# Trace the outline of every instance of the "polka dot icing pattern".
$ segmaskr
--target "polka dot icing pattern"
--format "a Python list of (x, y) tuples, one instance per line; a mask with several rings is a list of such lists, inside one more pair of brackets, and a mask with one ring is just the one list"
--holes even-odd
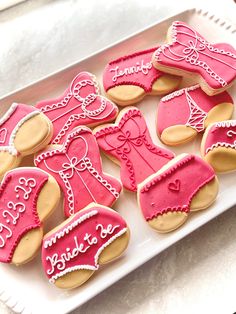
[(61, 97), (54, 99), (41, 101), (35, 105), (52, 121), (54, 130), (52, 141), (55, 144), (63, 143), (68, 133), (74, 128), (80, 125), (88, 125), (92, 126), (113, 120), (116, 116), (118, 111), (118, 107), (106, 98), (99, 95), (99, 88), (95, 76), (87, 72), (80, 72), (73, 80), (69, 87)]
[(233, 103), (232, 97), (226, 92), (213, 96), (209, 96), (202, 91), (199, 85), (195, 85), (190, 87), (184, 88), (168, 95), (162, 98), (158, 106), (157, 123), (157, 132), (161, 135), (164, 130), (171, 126), (178, 125), (185, 125), (190, 127), (194, 129), (198, 132), (202, 132), (205, 128), (204, 122), (207, 117), (207, 113), (213, 108), (217, 105), (223, 103)]
[(124, 111), (124, 113), (118, 124), (110, 125), (99, 130), (95, 134), (98, 144), (105, 152), (107, 154), (118, 159), (121, 165), (121, 180), (125, 188), (126, 188), (132, 191), (137, 191), (137, 184), (141, 182), (149, 176), (157, 171), (172, 158), (174, 158), (174, 154), (166, 149), (154, 145), (152, 141), (144, 118), (139, 110), (135, 108), (131, 108)]
[(52, 145), (49, 149), (36, 156), (35, 161), (36, 166), (48, 172), (55, 177), (64, 193), (65, 198), (64, 203), (64, 211), (66, 218), (93, 202), (108, 206), (114, 203), (119, 196), (122, 187), (119, 181), (113, 177), (103, 173), (101, 165), (101, 160), (97, 143), (90, 129), (86, 127), (79, 127), (69, 133), (64, 144), (56, 148)]
[[(147, 221), (169, 212), (180, 211), (188, 213), (190, 209), (190, 204), (192, 199), (201, 188), (215, 178), (215, 173), (211, 166), (210, 166), (199, 157), (194, 155), (186, 155), (160, 174), (158, 174), (150, 179), (140, 190), (138, 194), (139, 201), (144, 217)], [(200, 174), (202, 175), (195, 175)]]
[(115, 211), (94, 205), (88, 209), (86, 209), (74, 215), (73, 218), (55, 232), (44, 238), (42, 249), (42, 261), (45, 272), (51, 283), (55, 282), (59, 278), (70, 272), (81, 269), (96, 270), (99, 268), (99, 256), (106, 247), (127, 231), (127, 225), (123, 218), (117, 213)]
[(0, 262), (10, 263), (15, 249), (23, 235), (30, 230), (39, 227), (41, 224), (36, 209), (36, 204), (38, 196), (42, 188), (48, 180), (48, 175), (42, 171), (36, 168), (20, 168), (9, 171), (3, 178), (0, 189)]
[(152, 48), (142, 51), (111, 61), (106, 67), (103, 74), (103, 83), (105, 91), (107, 91), (111, 88), (121, 85), (135, 85), (143, 88), (146, 93), (151, 92), (153, 83), (160, 77), (164, 74), (160, 71), (154, 68), (151, 61), (152, 55), (157, 48)]
[(236, 52), (234, 48), (228, 44), (221, 43), (217, 44), (212, 44), (207, 41), (198, 33), (184, 22), (174, 21), (171, 27), (171, 43), (160, 46), (154, 54), (154, 60), (161, 65), (199, 74), (210, 87), (214, 89), (219, 89), (228, 85), (236, 78)]

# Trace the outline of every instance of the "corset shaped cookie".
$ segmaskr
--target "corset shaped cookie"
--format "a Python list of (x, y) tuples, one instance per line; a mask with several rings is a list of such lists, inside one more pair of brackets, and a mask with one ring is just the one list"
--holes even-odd
[(156, 61), (160, 66), (178, 69), (200, 75), (211, 89), (215, 90), (221, 89), (231, 84), (236, 76), (236, 52), (234, 48), (228, 44), (222, 43), (212, 44), (207, 41), (197, 32), (194, 29), (183, 22), (176, 21), (172, 25), (170, 30), (171, 42), (170, 44), (166, 44), (157, 49), (153, 56), (154, 66)]
[(73, 214), (93, 202), (108, 206), (114, 203), (119, 196), (122, 187), (119, 181), (113, 177), (102, 172), (101, 161), (99, 150), (96, 140), (89, 128), (85, 127), (78, 127), (69, 133), (64, 144), (60, 147), (51, 145), (48, 149), (44, 151), (35, 158), (35, 165), (48, 172), (55, 177), (64, 193), (64, 212), (67, 217)]
[(52, 140), (53, 144), (63, 143), (68, 133), (74, 128), (80, 125), (88, 125), (93, 126), (104, 122), (113, 120), (116, 116), (118, 111), (117, 106), (104, 97), (99, 94), (99, 88), (95, 76), (87, 72), (80, 72), (73, 80), (69, 87), (62, 96), (56, 99), (46, 100), (37, 103), (36, 107), (40, 109), (53, 123), (54, 132)]
[(36, 168), (20, 168), (9, 171), (4, 177), (0, 189), (0, 261), (7, 263), (11, 262), (15, 249), (23, 236), (28, 232), (33, 229), (40, 227), (41, 223), (37, 211), (36, 204), (40, 192), (48, 180), (48, 174)]
[(97, 133), (95, 128), (95, 134), (98, 144), (104, 151), (107, 155), (115, 158), (120, 162), (121, 170), (121, 180), (125, 188), (132, 191), (137, 191), (137, 184), (141, 182), (150, 175), (157, 171), (172, 158), (174, 158), (174, 154), (166, 149), (154, 145), (151, 138), (144, 118), (138, 109), (131, 107), (120, 113), (121, 117), (118, 123), (103, 128), (99, 127)]

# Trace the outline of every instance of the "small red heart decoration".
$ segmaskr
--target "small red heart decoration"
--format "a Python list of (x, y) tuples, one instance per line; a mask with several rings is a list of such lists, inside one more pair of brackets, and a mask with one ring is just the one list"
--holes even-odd
[(177, 179), (173, 182), (170, 182), (168, 185), (169, 190), (176, 192), (178, 192), (180, 189), (180, 181), (181, 180)]

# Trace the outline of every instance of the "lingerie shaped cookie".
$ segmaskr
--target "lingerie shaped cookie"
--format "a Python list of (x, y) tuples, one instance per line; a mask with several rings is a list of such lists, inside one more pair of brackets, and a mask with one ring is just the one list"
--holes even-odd
[(105, 68), (103, 75), (103, 85), (108, 97), (121, 106), (131, 105), (141, 100), (147, 94), (155, 95), (166, 94), (176, 89), (179, 85), (181, 78), (179, 77), (164, 73), (158, 70), (153, 67), (151, 59), (154, 52), (157, 48), (153, 48), (137, 52), (117, 59), (110, 62)]
[(201, 145), (201, 153), (205, 160), (213, 167), (216, 172), (227, 172), (231, 171), (236, 170), (236, 120), (229, 120), (225, 121), (219, 122), (209, 125), (204, 134)]
[(144, 218), (149, 224), (153, 228), (158, 232), (163, 233), (169, 232), (178, 228), (186, 221), (190, 212), (204, 209), (210, 206), (214, 201), (218, 192), (218, 181), (212, 168), (198, 156), (185, 154), (181, 154), (167, 164), (159, 171), (148, 178), (138, 186), (138, 202), (143, 214)]
[(48, 174), (41, 170), (33, 167), (21, 167), (10, 171), (6, 173), (1, 183), (0, 190), (0, 262), (7, 263), (11, 263), (17, 265), (23, 264), (31, 260), (36, 254), (41, 245), (43, 238), (43, 230), (42, 223), (50, 215), (60, 199), (60, 189), (55, 179)]
[(120, 182), (115, 178), (102, 172), (101, 160), (98, 146), (95, 138), (89, 128), (85, 127), (78, 127), (68, 134), (65, 143), (62, 145), (50, 145), (45, 150), (35, 157), (35, 165), (51, 174), (58, 182), (64, 194), (64, 213), (66, 218), (80, 210), (92, 202), (101, 204), (107, 206), (111, 206), (118, 198), (122, 187)]
[(41, 149), (50, 142), (52, 135), (52, 125), (49, 119), (37, 109), (29, 105), (13, 103), (6, 113), (2, 117), (0, 120), (0, 178), (7, 171), (17, 166), (20, 162), (23, 156), (29, 155)]
[(168, 44), (165, 44), (159, 47), (154, 54), (152, 59), (154, 67), (162, 71), (172, 74), (194, 77), (201, 87), (208, 95), (212, 95), (220, 93), (231, 86), (236, 77), (236, 50), (231, 45), (224, 43), (212, 44), (207, 41), (196, 31), (185, 23), (176, 21), (169, 27), (167, 38)]
[(174, 92), (162, 98), (158, 106), (157, 119), (157, 132), (161, 140), (166, 144), (172, 146), (185, 143), (196, 137), (198, 133), (202, 132), (209, 124), (218, 121), (229, 119), (231, 118), (233, 111), (233, 100), (230, 95), (226, 92), (213, 96), (209, 96), (203, 92), (199, 85), (195, 85)]
[(121, 168), (120, 175), (123, 186), (130, 191), (137, 191), (137, 185), (149, 176), (157, 171), (165, 164), (174, 157), (174, 154), (168, 150), (153, 144), (144, 118), (142, 115), (141, 111), (133, 107), (128, 107), (130, 108), (123, 109), (118, 116), (115, 124), (109, 124), (95, 128), (94, 131), (95, 136), (100, 147), (105, 153), (110, 158), (114, 161), (119, 163)]
[(118, 213), (107, 207), (96, 204), (92, 204), (69, 218), (60, 225), (45, 235), (42, 248), (42, 263), (46, 274), (50, 282), (55, 284), (58, 288), (69, 289), (74, 288), (81, 285), (91, 277), (96, 270), (98, 270), (99, 266), (110, 262), (121, 255), (125, 250), (129, 242), (129, 229), (124, 219)]
[(55, 99), (41, 101), (35, 105), (52, 121), (54, 130), (53, 133), (52, 144), (60, 144), (64, 142), (68, 133), (74, 128), (81, 125), (93, 126), (114, 120), (118, 112), (117, 106), (104, 97), (100, 95), (99, 87), (97, 82), (95, 76), (87, 72), (80, 72), (73, 80), (70, 85), (63, 94), (63, 95)]

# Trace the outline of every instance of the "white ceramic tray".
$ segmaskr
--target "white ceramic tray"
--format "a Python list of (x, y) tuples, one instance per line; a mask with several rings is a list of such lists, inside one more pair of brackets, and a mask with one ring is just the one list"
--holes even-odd
[[(4, 264), (0, 264), (0, 299), (15, 311), (19, 313), (65, 313), (70, 311), (84, 303), (100, 292), (108, 287), (130, 272), (193, 231), (236, 204), (235, 192), (236, 188), (235, 173), (219, 176), (220, 184), (220, 191), (216, 202), (209, 209), (197, 214), (193, 214), (185, 224), (177, 231), (164, 235), (159, 235), (146, 224), (137, 205), (135, 193), (124, 191), (114, 207), (127, 221), (131, 229), (131, 240), (128, 249), (123, 257), (101, 269), (83, 286), (72, 291), (62, 291), (49, 284), (41, 266), (40, 256), (27, 265), (18, 268)], [(33, 104), (38, 100), (60, 95), (77, 73), (82, 70), (92, 71), (101, 82), (102, 69), (108, 61), (133, 51), (154, 46), (164, 41), (167, 28), (173, 20), (180, 20), (188, 23), (194, 27), (209, 40), (214, 42), (227, 42), (235, 45), (236, 35), (236, 27), (208, 13), (192, 9), (165, 20), (106, 49), (23, 89), (6, 96), (0, 100), (0, 111), (1, 115), (13, 101)], [(143, 112), (148, 122), (153, 140), (161, 145), (155, 133), (155, 117), (159, 97), (150, 97), (145, 98), (138, 106)], [(199, 153), (200, 138), (190, 144), (174, 150), (176, 154), (184, 152)], [(104, 157), (103, 162), (105, 171), (119, 177), (119, 167)], [(54, 226), (62, 219), (62, 209), (60, 207), (45, 226), (46, 231)], [(236, 85), (230, 91), (236, 102)]]

